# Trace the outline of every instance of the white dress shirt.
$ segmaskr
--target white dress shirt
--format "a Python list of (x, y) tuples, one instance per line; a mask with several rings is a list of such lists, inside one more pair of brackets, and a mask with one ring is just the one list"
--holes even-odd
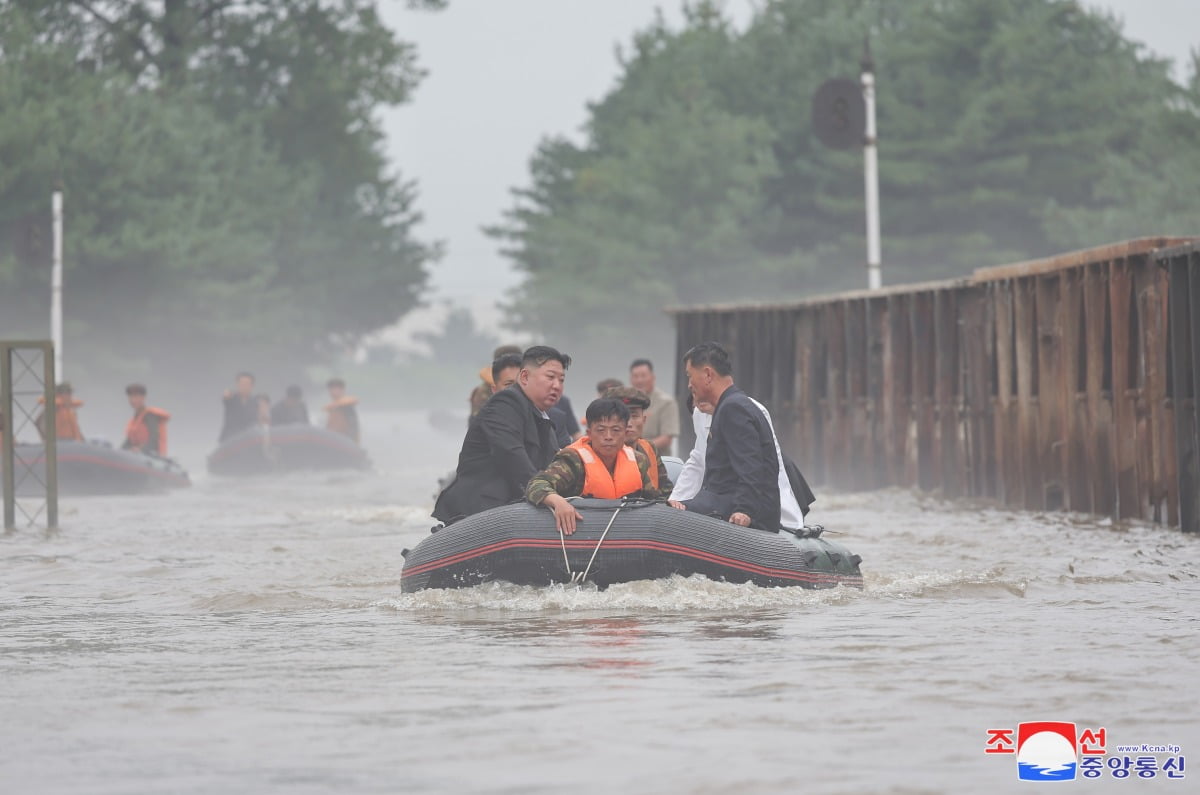
[[(669, 499), (681, 501), (694, 498), (700, 490), (704, 475), (706, 447), (713, 417), (694, 408), (693, 415), (696, 443), (682, 469)], [(764, 405), (751, 398), (767, 420), (773, 437), (779, 470), (778, 479), (781, 508), (780, 520), (783, 528), (800, 529), (804, 527), (804, 517), (786, 474), (780, 445), (769, 412)]]

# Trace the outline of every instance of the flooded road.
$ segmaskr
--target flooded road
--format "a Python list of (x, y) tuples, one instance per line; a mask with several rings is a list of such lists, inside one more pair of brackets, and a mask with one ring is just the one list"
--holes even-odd
[[(460, 439), (429, 428), (422, 414), (363, 417), (376, 472), (233, 484), (204, 477), (202, 449), (183, 455), (198, 484), (189, 491), (163, 497), (64, 499), (61, 533), (22, 531), (0, 538), (0, 779), (6, 792), (76, 793), (575, 792), (1024, 792), (1013, 756), (984, 754), (986, 730), (1046, 719), (1107, 728), (1109, 743), (1178, 743), (1200, 778), (1200, 541), (1165, 528), (949, 505), (899, 492), (819, 497), (814, 516), (864, 559), (865, 589), (815, 592), (676, 580), (594, 590), (491, 588), (401, 595), (401, 552), (427, 534), (433, 483), (453, 462)], [(1114, 780), (1107, 775), (1075, 786), (1103, 791), (1190, 791), (1189, 781)]]

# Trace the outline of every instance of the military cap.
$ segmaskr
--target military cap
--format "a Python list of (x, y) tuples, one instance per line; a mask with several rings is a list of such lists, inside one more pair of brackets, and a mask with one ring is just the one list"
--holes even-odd
[(614, 399), (622, 401), (626, 405), (648, 409), (650, 405), (650, 398), (646, 393), (631, 386), (613, 387), (604, 393), (603, 397), (607, 399)]

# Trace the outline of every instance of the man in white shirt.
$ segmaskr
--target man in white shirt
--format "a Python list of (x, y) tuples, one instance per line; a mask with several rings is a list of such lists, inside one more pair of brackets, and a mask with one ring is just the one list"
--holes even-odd
[[(704, 477), (706, 448), (714, 408), (710, 403), (700, 402), (692, 408), (692, 415), (696, 442), (676, 481), (675, 487), (670, 496), (670, 500), (681, 501), (694, 498), (699, 491)], [(771, 429), (779, 466), (780, 523), (785, 528), (797, 530), (804, 528), (804, 514), (788, 479), (781, 449), (769, 412), (764, 405), (751, 398), (749, 398), (764, 415)]]

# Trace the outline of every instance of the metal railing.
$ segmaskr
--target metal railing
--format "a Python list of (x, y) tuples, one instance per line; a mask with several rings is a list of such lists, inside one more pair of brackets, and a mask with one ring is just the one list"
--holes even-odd
[[(5, 531), (16, 530), (18, 514), (25, 526), (33, 526), (44, 520), (47, 529), (56, 529), (58, 524), (58, 495), (54, 360), (54, 348), (50, 341), (0, 341), (0, 478), (0, 489), (3, 493), (3, 516)], [(44, 435), (44, 443), (26, 444), (38, 430), (37, 417), (43, 416), (41, 431)]]

